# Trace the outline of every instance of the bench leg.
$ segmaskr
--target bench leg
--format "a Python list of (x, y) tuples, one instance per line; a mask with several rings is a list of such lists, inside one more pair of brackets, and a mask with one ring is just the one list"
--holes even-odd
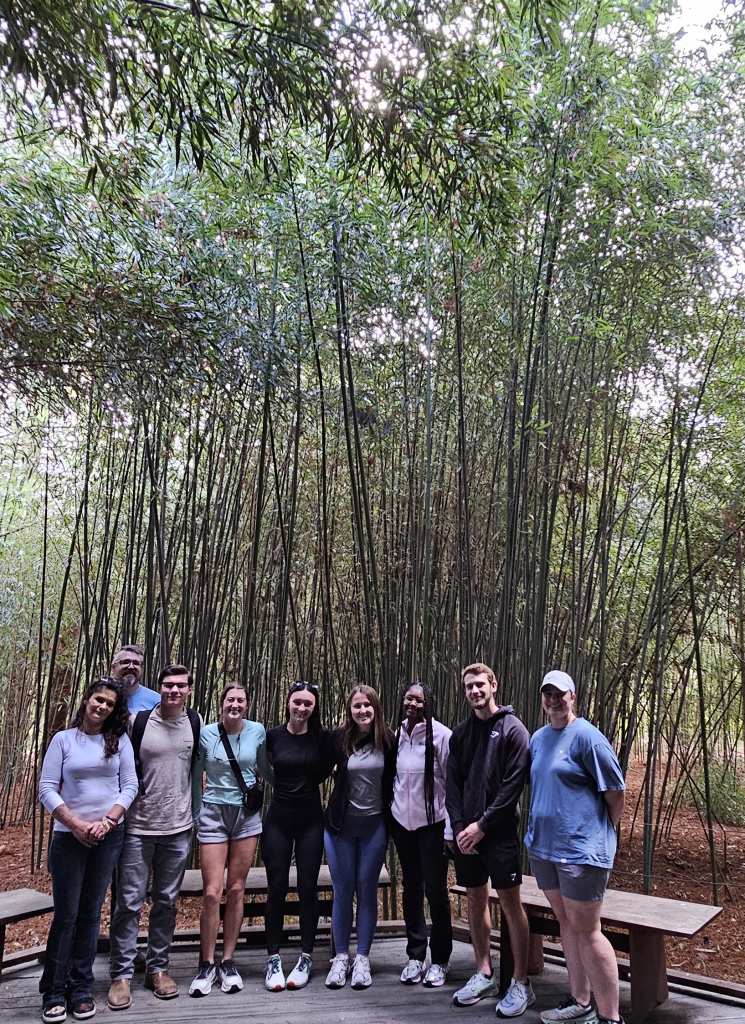
[(504, 992), (509, 988), (514, 970), (514, 961), (508, 924), (503, 910), (500, 907), (500, 960), (499, 977), (500, 991)]
[(542, 973), (544, 969), (543, 942), (543, 936), (531, 932), (529, 936), (528, 975), (533, 975)]
[(666, 959), (664, 935), (639, 928), (631, 927), (629, 931), (630, 963), (632, 1008), (631, 1015), (631, 1024), (640, 1024), (651, 1010), (668, 999), (668, 990), (666, 970)]

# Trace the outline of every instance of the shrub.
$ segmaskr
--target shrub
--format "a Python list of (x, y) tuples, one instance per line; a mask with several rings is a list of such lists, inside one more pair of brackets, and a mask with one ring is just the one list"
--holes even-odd
[[(715, 762), (710, 765), (710, 780), (712, 813), (715, 819), (724, 824), (745, 825), (745, 787), (741, 775), (730, 765)], [(697, 807), (705, 815), (705, 789), (703, 768), (700, 766), (692, 772), (685, 786), (685, 801)]]

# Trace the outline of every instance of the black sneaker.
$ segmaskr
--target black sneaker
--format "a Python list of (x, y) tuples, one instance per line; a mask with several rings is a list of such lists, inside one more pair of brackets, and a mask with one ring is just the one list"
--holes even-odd
[(47, 1024), (61, 1024), (66, 1020), (67, 1012), (66, 1006), (62, 1003), (55, 1003), (43, 1007), (42, 1014), (42, 1020)]
[(73, 1015), (76, 1020), (86, 1020), (94, 1016), (96, 1012), (95, 1004), (92, 998), (88, 997), (83, 999), (75, 1000), (72, 1004), (72, 1011)]

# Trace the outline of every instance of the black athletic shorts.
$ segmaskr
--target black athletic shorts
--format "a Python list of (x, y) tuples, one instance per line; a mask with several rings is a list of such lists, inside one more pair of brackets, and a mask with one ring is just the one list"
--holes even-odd
[(469, 855), (461, 853), (454, 839), (454, 860), (457, 883), (468, 888), (474, 888), (482, 886), (490, 880), (494, 890), (507, 889), (519, 886), (522, 881), (519, 841), (516, 830), (500, 829), (499, 836), (485, 836), (478, 846), (478, 853)]

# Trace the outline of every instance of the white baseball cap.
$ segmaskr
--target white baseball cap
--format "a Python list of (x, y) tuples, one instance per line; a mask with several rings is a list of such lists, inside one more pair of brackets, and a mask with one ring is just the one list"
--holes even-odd
[(576, 693), (575, 685), (573, 680), (567, 673), (557, 670), (552, 670), (546, 674), (541, 684), (541, 692), (547, 686), (553, 686), (563, 692), (567, 692)]

